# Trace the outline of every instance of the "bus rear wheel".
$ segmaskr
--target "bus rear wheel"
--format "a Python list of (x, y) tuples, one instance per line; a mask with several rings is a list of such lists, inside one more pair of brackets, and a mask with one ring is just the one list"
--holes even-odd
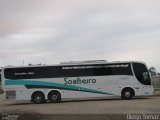
[(49, 93), (48, 96), (48, 100), (53, 103), (56, 103), (61, 101), (61, 94), (60, 93), (56, 91), (53, 91)]
[(124, 88), (121, 94), (122, 99), (128, 99), (126, 100), (131, 99), (132, 99), (134, 95), (134, 91), (130, 88), (126, 88), (125, 90)]
[(35, 92), (32, 96), (32, 102), (36, 103), (37, 104), (44, 103), (45, 99), (45, 97), (43, 93), (41, 92)]

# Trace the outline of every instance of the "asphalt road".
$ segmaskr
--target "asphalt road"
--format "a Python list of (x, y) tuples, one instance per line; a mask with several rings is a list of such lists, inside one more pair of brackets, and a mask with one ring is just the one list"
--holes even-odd
[[(81, 114), (85, 115), (89, 114), (93, 116), (101, 114), (101, 118), (106, 117), (103, 115), (110, 114), (112, 115), (108, 117), (111, 118), (114, 120), (114, 114), (119, 114), (118, 119), (116, 116), (115, 120), (119, 120), (126, 118), (127, 113), (128, 114), (158, 114), (160, 120), (160, 96), (147, 97), (139, 98), (135, 98), (131, 100), (122, 100), (119, 98), (111, 98), (100, 100), (86, 100), (88, 101), (83, 100), (65, 101), (64, 101), (60, 103), (47, 103), (43, 104), (23, 103), (18, 103), (6, 101), (2, 101), (0, 95), (0, 113), (5, 114), (3, 113), (22, 114), (31, 114), (38, 115), (36, 114), (47, 115), (47, 116), (46, 116), (38, 118), (39, 119), (45, 119), (46, 117), (49, 119), (54, 113), (54, 115), (65, 114), (65, 115), (69, 114), (76, 115)], [(121, 114), (125, 114), (126, 115), (121, 115)], [(78, 119), (81, 119), (81, 115), (80, 118)], [(64, 117), (67, 118), (67, 116)], [(93, 117), (96, 118), (96, 117), (97, 116)]]
[(60, 103), (46, 103), (42, 104), (24, 103), (17, 103), (13, 102), (5, 101), (0, 100), (0, 112), (13, 112), (30, 113), (49, 114), (116, 114), (138, 113), (160, 113), (160, 96), (157, 96), (153, 97), (135, 98), (131, 100), (121, 100), (120, 98), (97, 100), (86, 100), (88, 101), (80, 100), (68, 101), (64, 101)]

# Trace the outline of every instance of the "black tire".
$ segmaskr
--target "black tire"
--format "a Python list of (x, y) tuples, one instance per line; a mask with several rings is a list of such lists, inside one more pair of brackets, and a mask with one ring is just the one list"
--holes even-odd
[(132, 99), (134, 95), (134, 91), (133, 90), (128, 88), (129, 89), (124, 89), (121, 94), (122, 99), (127, 99), (125, 100)]
[(48, 96), (48, 100), (53, 103), (57, 103), (61, 101), (61, 94), (58, 92), (50, 92)]
[(32, 102), (36, 103), (37, 104), (44, 103), (45, 101), (45, 97), (43, 93), (41, 92), (37, 92), (33, 94), (32, 97)]

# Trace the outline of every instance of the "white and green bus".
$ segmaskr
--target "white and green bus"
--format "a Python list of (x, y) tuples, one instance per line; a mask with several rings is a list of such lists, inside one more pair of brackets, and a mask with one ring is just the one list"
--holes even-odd
[(60, 64), (56, 65), (31, 66), (5, 67), (2, 68), (2, 85), (4, 93), (5, 100), (27, 100), (31, 101), (35, 103), (42, 103), (46, 101), (55, 102), (59, 102), (66, 99), (76, 99), (101, 98), (105, 98), (109, 96), (119, 96), (123, 99), (130, 99), (135, 96), (147, 96), (152, 95), (154, 90), (151, 84), (150, 75), (147, 66), (142, 62), (128, 61), (130, 62), (109, 62), (102, 60), (97, 60), (93, 61), (71, 62), (64, 62)]

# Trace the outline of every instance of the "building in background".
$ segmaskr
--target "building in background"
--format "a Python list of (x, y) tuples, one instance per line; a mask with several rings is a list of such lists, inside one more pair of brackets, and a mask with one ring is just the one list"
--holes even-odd
[(160, 78), (160, 73), (158, 73), (155, 67), (151, 67), (150, 69), (149, 67), (149, 71), (150, 73), (152, 78)]
[(154, 94), (156, 95), (160, 95), (160, 73), (158, 72), (157, 71), (154, 67), (150, 67), (152, 68), (149, 68), (149, 71), (151, 75), (152, 84), (154, 88)]

